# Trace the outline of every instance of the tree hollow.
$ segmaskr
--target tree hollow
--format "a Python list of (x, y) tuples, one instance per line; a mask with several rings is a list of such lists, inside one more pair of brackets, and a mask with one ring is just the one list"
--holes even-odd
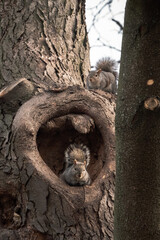
[[(94, 92), (89, 92), (89, 91), (79, 87), (69, 87), (65, 92), (56, 93), (51, 91), (34, 97), (23, 105), (18, 112), (13, 123), (14, 148), (15, 148), (19, 166), (23, 165), (27, 172), (38, 175), (59, 192), (64, 194), (69, 197), (72, 202), (76, 202), (76, 208), (77, 206), (77, 199), (75, 199), (75, 194), (80, 199), (81, 191), (82, 187), (71, 187), (62, 181), (59, 177), (64, 168), (64, 152), (67, 146), (75, 141), (81, 142), (85, 144), (90, 148), (91, 154), (91, 161), (88, 167), (88, 171), (92, 180), (91, 186), (84, 187), (86, 188), (92, 188), (93, 191), (88, 191), (90, 201), (95, 201), (95, 195), (99, 196), (100, 191), (99, 186), (107, 177), (109, 173), (114, 170), (114, 105), (111, 105), (111, 96), (110, 94), (105, 98)], [(94, 121), (95, 127), (92, 126), (89, 132), (85, 134), (78, 132), (67, 118), (70, 115), (78, 116), (81, 115), (88, 116)], [(50, 122), (52, 126), (48, 127), (48, 122)]]

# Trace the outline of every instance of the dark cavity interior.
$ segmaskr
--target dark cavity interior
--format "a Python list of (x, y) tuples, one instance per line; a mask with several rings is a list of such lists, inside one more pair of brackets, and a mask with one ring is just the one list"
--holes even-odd
[(91, 158), (89, 166), (87, 168), (88, 171), (92, 180), (92, 181), (97, 177), (103, 166), (104, 162), (104, 146), (102, 137), (97, 127), (93, 128), (89, 133), (85, 134), (80, 133), (73, 128), (72, 124), (68, 121), (66, 116), (60, 117), (49, 121), (40, 128), (37, 135), (37, 144), (39, 152), (41, 156), (44, 161), (58, 177), (63, 171), (65, 166), (64, 157), (64, 153), (66, 149), (70, 144), (77, 143), (82, 143), (88, 147), (89, 147), (91, 154)]

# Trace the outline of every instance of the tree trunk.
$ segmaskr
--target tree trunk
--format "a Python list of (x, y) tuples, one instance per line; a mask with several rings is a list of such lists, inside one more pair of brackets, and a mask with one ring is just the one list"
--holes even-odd
[(45, 1), (38, 1), (36, 0), (27, 2), (19, 0), (13, 1), (6, 0), (0, 4), (1, 26), (1, 34), (0, 38), (1, 44), (0, 67), (1, 71), (0, 84), (1, 87), (8, 83), (23, 77), (28, 79), (33, 82), (36, 86), (46, 89), (56, 87), (62, 87), (76, 84), (83, 85), (86, 76), (89, 68), (89, 50), (85, 22), (85, 1), (53, 1), (49, 0)]
[(160, 221), (160, 208), (159, 204), (160, 186), (160, 152), (159, 148), (160, 136), (160, 119), (159, 102), (160, 90), (159, 83), (160, 73), (159, 69), (160, 55), (158, 54), (160, 45), (159, 32), (160, 34), (160, 3), (158, 0), (152, 1), (133, 0), (135, 1), (128, 0), (126, 7), (122, 52), (120, 75), (118, 93), (116, 123), (117, 159), (116, 182), (115, 220), (115, 240), (144, 240), (156, 240), (160, 239), (160, 233), (159, 229)]
[[(113, 239), (113, 211), (115, 166), (114, 157), (114, 115), (115, 101), (113, 96), (100, 91), (90, 92), (84, 88), (89, 66), (89, 50), (85, 22), (85, 1), (35, 1), (18, 1), (3, 1), (0, 5), (1, 24), (0, 41), (0, 85), (1, 89), (0, 94), (0, 126), (1, 130), (0, 143), (0, 239), (25, 240), (78, 239)], [(92, 182), (90, 186), (78, 187), (71, 187), (64, 182), (60, 176), (64, 169), (64, 152), (68, 145), (77, 141), (84, 143), (90, 148), (91, 158), (88, 169)], [(76, 87), (72, 85), (81, 85)]]

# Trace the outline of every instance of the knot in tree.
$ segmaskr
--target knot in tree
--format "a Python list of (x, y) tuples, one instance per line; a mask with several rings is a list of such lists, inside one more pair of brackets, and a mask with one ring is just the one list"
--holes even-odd
[[(45, 234), (51, 234), (55, 237), (63, 232), (66, 235), (69, 230), (71, 236), (77, 236), (77, 238), (84, 235), (86, 239), (92, 232), (92, 224), (96, 228), (95, 232), (98, 236), (104, 228), (112, 235), (113, 225), (113, 207), (115, 160), (114, 157), (114, 103), (109, 93), (105, 98), (95, 93), (79, 87), (71, 87), (66, 90), (59, 93), (50, 91), (34, 97), (22, 105), (15, 117), (12, 128), (12, 147), (15, 151), (21, 184), (21, 194), (24, 204), (21, 211), (24, 213), (23, 217), (35, 230)], [(81, 144), (87, 147), (90, 152), (90, 160), (87, 164), (87, 171), (91, 180), (90, 184), (81, 186), (70, 186), (61, 176), (65, 168), (65, 151), (70, 144)], [(107, 222), (103, 222), (104, 214), (107, 219), (112, 221)], [(78, 229), (77, 233), (73, 232), (73, 228)], [(52, 227), (48, 226), (52, 223)]]

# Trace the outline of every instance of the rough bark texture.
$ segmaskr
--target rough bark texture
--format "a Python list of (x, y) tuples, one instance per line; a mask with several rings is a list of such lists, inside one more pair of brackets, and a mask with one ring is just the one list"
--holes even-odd
[[(159, 68), (160, 60), (159, 50), (160, 46), (160, 2), (156, 0), (154, 1), (149, 0), (145, 1), (139, 0), (128, 0), (126, 8), (121, 65), (118, 93), (116, 124), (117, 158), (116, 185), (115, 220), (115, 240), (152, 240), (156, 240), (160, 239), (160, 233), (159, 229), (160, 223), (160, 207), (159, 203), (160, 189), (160, 152), (159, 148), (160, 136), (160, 109), (152, 106), (158, 103), (160, 94), (160, 72)], [(154, 102), (150, 100), (148, 99), (154, 99)]]
[(3, 87), (6, 83), (11, 82), (20, 78), (24, 77), (32, 81), (35, 85), (39, 87), (39, 92), (43, 89), (62, 87), (77, 84), (82, 85), (86, 76), (88, 73), (89, 64), (88, 51), (88, 43), (85, 24), (85, 2), (76, 0), (72, 1), (56, 1), (48, 0), (44, 1), (35, 0), (31, 1), (15, 0), (17, 1), (8, 0), (0, 2), (1, 29), (0, 34), (0, 67), (1, 71), (0, 78), (0, 87)]
[[(85, 22), (85, 1), (72, 1), (68, 0), (60, 1), (53, 1), (49, 0), (43, 1), (35, 0), (31, 1), (7, 0), (0, 3), (1, 28), (0, 33), (0, 139), (0, 240), (34, 240), (91, 239), (113, 239), (113, 212), (115, 168), (114, 155), (114, 113), (115, 103), (114, 96), (99, 91), (91, 92), (79, 87), (72, 87), (76, 84), (84, 86), (89, 67), (89, 50)], [(91, 186), (81, 187), (71, 187), (62, 181), (60, 175), (64, 169), (64, 151), (69, 144), (75, 142), (83, 142), (91, 149), (91, 162), (87, 168), (92, 180)]]

